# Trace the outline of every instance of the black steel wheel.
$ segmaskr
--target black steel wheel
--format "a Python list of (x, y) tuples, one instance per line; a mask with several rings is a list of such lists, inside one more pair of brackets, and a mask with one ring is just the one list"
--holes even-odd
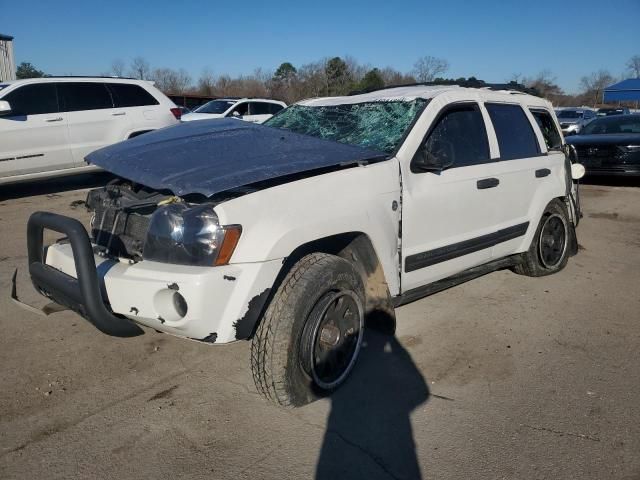
[(362, 341), (364, 323), (363, 306), (355, 292), (347, 290), (326, 293), (318, 302), (310, 314), (303, 331), (302, 347), (300, 353), (302, 365), (306, 373), (310, 375), (316, 385), (324, 390), (332, 390), (343, 382), (355, 364)]
[(330, 393), (339, 387), (347, 378), (356, 363), (363, 335), (365, 293), (362, 278), (352, 262), (340, 257), (323, 253), (313, 253), (303, 257), (293, 265), (282, 281), (269, 304), (252, 340), (251, 361), (254, 382), (259, 393), (279, 406), (301, 406)]
[(528, 251), (521, 255), (521, 261), (512, 269), (517, 273), (524, 275), (536, 277), (543, 276), (555, 273), (564, 268), (568, 262), (570, 242), (575, 242), (574, 229), (570, 226), (566, 204), (559, 199), (555, 199), (547, 205), (540, 220)]

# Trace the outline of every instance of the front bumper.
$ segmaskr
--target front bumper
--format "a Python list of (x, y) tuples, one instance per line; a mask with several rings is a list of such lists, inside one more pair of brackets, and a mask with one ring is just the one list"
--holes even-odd
[[(246, 264), (234, 264), (218, 267), (194, 267), (147, 261), (132, 263), (127, 260), (107, 258), (95, 254), (88, 235), (81, 223), (74, 219), (46, 212), (37, 212), (29, 218), (28, 228), (29, 270), (35, 288), (54, 301), (72, 309), (87, 319), (103, 332), (117, 336), (130, 336), (142, 333), (139, 324), (182, 337), (224, 343), (250, 336), (269, 296), (269, 292), (282, 266), (282, 259)], [(45, 250), (42, 245), (43, 229), (50, 229), (67, 235), (69, 242), (52, 244)], [(186, 313), (182, 316), (174, 301), (176, 293), (182, 296), (187, 306)]]

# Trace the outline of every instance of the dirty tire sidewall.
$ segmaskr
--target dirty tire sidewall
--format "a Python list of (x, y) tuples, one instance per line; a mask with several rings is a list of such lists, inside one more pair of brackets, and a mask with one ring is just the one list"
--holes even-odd
[[(557, 272), (563, 269), (566, 265), (568, 261), (570, 250), (570, 245), (573, 239), (574, 231), (571, 226), (566, 206), (560, 199), (554, 199), (545, 209), (538, 225), (530, 247), (526, 253), (522, 255), (522, 262), (514, 268), (514, 272), (524, 275), (535, 277), (549, 275)], [(564, 225), (564, 243), (562, 255), (559, 261), (551, 267), (545, 266), (540, 254), (542, 230), (546, 223), (551, 217), (560, 217)]]
[(252, 341), (251, 350), (251, 364), (254, 381), (258, 392), (272, 402), (281, 406), (302, 406), (329, 392), (320, 390), (305, 371), (300, 360), (300, 353), (302, 346), (304, 327), (317, 302), (329, 292), (345, 290), (354, 292), (358, 295), (361, 305), (364, 305), (364, 289), (361, 277), (351, 262), (339, 257), (322, 253), (314, 253), (304, 257), (295, 264), (285, 277), (269, 305)]

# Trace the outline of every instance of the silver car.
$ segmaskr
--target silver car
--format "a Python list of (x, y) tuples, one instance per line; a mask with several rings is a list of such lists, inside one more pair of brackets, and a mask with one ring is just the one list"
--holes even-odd
[(597, 116), (594, 110), (582, 108), (566, 108), (556, 112), (561, 129), (564, 136), (574, 135), (580, 132), (583, 126), (587, 124)]

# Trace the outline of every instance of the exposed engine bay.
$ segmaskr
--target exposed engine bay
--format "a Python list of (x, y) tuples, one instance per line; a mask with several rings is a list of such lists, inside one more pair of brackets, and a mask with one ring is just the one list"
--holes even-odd
[(94, 243), (103, 249), (102, 253), (113, 256), (129, 258), (135, 260), (141, 260), (146, 236), (153, 212), (164, 202), (170, 202), (175, 197), (142, 187), (119, 181), (114, 181), (103, 187), (92, 190), (88, 192), (86, 203), (87, 207), (93, 214), (91, 220), (91, 236)]
[[(209, 198), (197, 194), (178, 197), (167, 191), (159, 191), (122, 179), (116, 179), (105, 186), (88, 191), (86, 206), (91, 213), (90, 234), (98, 253), (102, 255), (139, 261), (145, 258), (172, 263), (192, 264), (193, 259), (180, 258), (181, 247), (191, 248), (196, 244), (216, 250), (215, 230), (219, 227), (213, 208), (221, 202), (255, 191), (258, 187), (252, 186), (242, 187), (216, 195)], [(191, 252), (197, 256), (203, 255), (203, 251)], [(218, 235), (224, 235), (225, 230), (220, 227)]]

